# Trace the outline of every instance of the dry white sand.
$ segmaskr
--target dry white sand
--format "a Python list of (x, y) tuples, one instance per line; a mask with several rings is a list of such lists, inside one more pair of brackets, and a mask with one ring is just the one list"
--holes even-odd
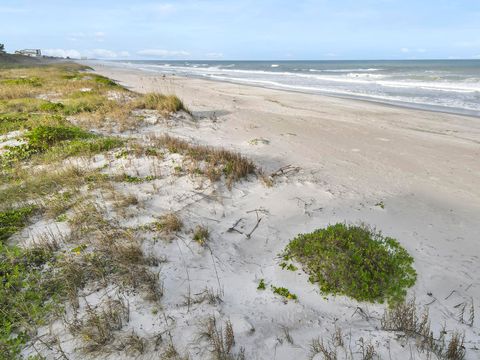
[[(366, 223), (399, 240), (415, 259), (418, 281), (408, 294), (429, 309), (435, 334), (446, 324), (447, 329), (465, 331), (468, 360), (480, 357), (480, 320), (475, 318), (473, 326), (462, 323), (459, 317), (459, 304), (473, 305), (479, 315), (480, 288), (480, 119), (432, 112), (407, 109), (371, 103), (194, 79), (173, 77), (113, 66), (94, 64), (96, 71), (135, 91), (144, 92), (154, 91), (177, 94), (193, 112), (197, 121), (181, 121), (139, 129), (135, 136), (168, 133), (200, 143), (233, 149), (247, 155), (269, 173), (290, 164), (300, 170), (278, 177), (271, 189), (254, 180), (236, 184), (231, 191), (208, 190), (183, 178), (163, 183), (156, 191), (146, 190), (138, 195), (143, 199), (146, 217), (160, 214), (165, 210), (180, 210), (188, 226), (203, 224), (211, 230), (211, 252), (194, 247), (193, 251), (181, 241), (152, 247), (152, 251), (169, 259), (160, 273), (165, 285), (165, 296), (162, 302), (162, 316), (154, 316), (140, 303), (132, 305), (130, 326), (145, 334), (168, 329), (179, 351), (188, 353), (191, 359), (202, 359), (210, 356), (198, 338), (198, 323), (212, 313), (221, 319), (231, 319), (236, 333), (236, 350), (244, 346), (248, 359), (308, 359), (310, 341), (317, 336), (329, 340), (336, 326), (351, 338), (350, 348), (357, 352), (360, 336), (373, 343), (383, 359), (427, 358), (394, 334), (379, 330), (379, 320), (386, 306), (360, 303), (345, 297), (325, 296), (300, 273), (281, 270), (278, 255), (295, 235), (337, 222)], [(182, 303), (186, 293), (199, 293), (207, 287), (223, 293), (223, 303), (215, 305), (197, 304), (187, 309)], [(255, 288), (262, 277), (267, 283), (286, 287), (298, 296), (298, 301), (285, 303), (269, 291), (259, 291)], [(251, 238), (226, 230), (240, 219), (237, 228), (247, 233), (254, 228), (258, 217), (263, 218)], [(367, 319), (358, 313), (357, 306), (371, 316)], [(288, 341), (284, 329), (288, 329), (293, 342)]]

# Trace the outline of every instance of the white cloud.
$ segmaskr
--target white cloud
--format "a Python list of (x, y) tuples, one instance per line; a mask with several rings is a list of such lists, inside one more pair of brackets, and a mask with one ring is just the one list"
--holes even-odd
[(418, 48), (416, 51), (420, 53), (425, 53), (428, 51), (426, 49), (422, 48)]
[(113, 51), (106, 49), (96, 49), (81, 51), (73, 49), (45, 49), (41, 52), (47, 56), (61, 57), (64, 58), (68, 57), (78, 59), (82, 57), (107, 59), (122, 58), (130, 56), (129, 52), (125, 51)]
[(181, 50), (175, 51), (159, 49), (145, 49), (137, 52), (138, 55), (150, 57), (159, 57), (163, 58), (172, 57), (186, 57), (190, 56), (190, 53), (186, 51)]
[(90, 55), (86, 55), (89, 57), (102, 58), (116, 58), (118, 57), (118, 53), (110, 50), (104, 49), (95, 49), (88, 52), (86, 53)]
[(409, 53), (410, 51), (410, 49), (405, 47), (404, 47), (399, 50), (403, 53)]
[(43, 55), (49, 56), (66, 58), (67, 57), (74, 58), (78, 59), (81, 58), (81, 54), (78, 50), (72, 49), (43, 49), (42, 52)]
[(83, 40), (90, 41), (103, 42), (105, 39), (106, 35), (107, 34), (101, 31), (96, 32), (92, 33), (76, 32), (70, 33), (68, 36), (68, 40), (73, 41), (78, 41)]
[(328, 53), (326, 54), (325, 55), (325, 56), (330, 57), (335, 57), (338, 55), (334, 53)]
[(163, 14), (170, 13), (175, 10), (175, 7), (171, 4), (168, 3), (164, 4), (153, 4), (151, 9), (157, 13)]
[(205, 54), (205, 55), (207, 58), (216, 59), (220, 59), (224, 57), (224, 54), (222, 53), (213, 52), (209, 53)]

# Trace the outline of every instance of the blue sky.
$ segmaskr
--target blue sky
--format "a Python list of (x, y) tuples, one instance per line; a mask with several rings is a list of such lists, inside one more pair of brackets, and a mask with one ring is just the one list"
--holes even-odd
[(480, 0), (298, 0), (294, 1), (252, 0), (237, 1), (219, 0), (181, 0), (175, 1), (127, 0), (0, 0), (0, 42), (5, 43), (8, 52), (20, 48), (41, 48), (48, 54), (120, 59), (278, 59), (393, 59), (438, 58), (480, 58)]

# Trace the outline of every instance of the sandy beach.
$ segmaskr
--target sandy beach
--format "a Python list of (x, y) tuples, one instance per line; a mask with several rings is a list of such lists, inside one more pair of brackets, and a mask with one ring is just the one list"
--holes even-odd
[[(91, 63), (96, 72), (113, 79), (129, 89), (143, 93), (152, 91), (177, 94), (193, 113), (194, 120), (184, 118), (138, 130), (133, 135), (140, 137), (166, 133), (190, 140), (196, 143), (235, 150), (249, 157), (267, 173), (275, 173), (275, 185), (269, 188), (259, 182), (235, 184), (231, 192), (211, 193), (195, 199), (193, 188), (190, 194), (194, 200), (172, 204), (172, 196), (157, 197), (152, 209), (168, 207), (185, 210), (191, 221), (209, 226), (212, 236), (211, 253), (200, 258), (184, 249), (172, 248), (165, 250), (171, 262), (161, 270), (165, 284), (165, 311), (175, 318), (175, 338), (180, 348), (188, 349), (192, 358), (202, 358), (202, 350), (192, 345), (193, 331), (189, 325), (198, 317), (212, 311), (220, 316), (232, 319), (237, 341), (251, 359), (281, 359), (304, 358), (309, 354), (309, 341), (317, 336), (328, 337), (338, 326), (356, 342), (360, 337), (371, 339), (384, 358), (403, 359), (411, 357), (411, 348), (402, 345), (394, 335), (377, 329), (385, 305), (360, 304), (345, 297), (322, 296), (307, 280), (306, 275), (284, 271), (278, 265), (278, 255), (295, 235), (338, 222), (357, 223), (364, 222), (399, 240), (414, 258), (418, 277), (417, 283), (409, 291), (421, 307), (427, 306), (432, 320), (432, 331), (439, 332), (443, 325), (464, 331), (468, 359), (478, 358), (480, 345), (479, 319), (469, 326), (459, 316), (459, 304), (471, 304), (477, 311), (480, 294), (480, 186), (480, 118), (416, 110), (359, 101), (172, 76), (96, 63)], [(174, 310), (179, 298), (186, 291), (187, 283), (198, 292), (207, 286), (223, 291), (223, 302), (218, 310), (202, 306), (188, 313)], [(261, 277), (269, 283), (285, 286), (299, 296), (299, 302), (285, 304), (258, 293), (256, 285)], [(235, 224), (246, 233), (258, 225), (250, 237), (227, 231)], [(285, 328), (293, 341), (285, 340)], [(427, 355), (415, 353), (414, 359)], [(367, 316), (359, 315), (359, 306)]]

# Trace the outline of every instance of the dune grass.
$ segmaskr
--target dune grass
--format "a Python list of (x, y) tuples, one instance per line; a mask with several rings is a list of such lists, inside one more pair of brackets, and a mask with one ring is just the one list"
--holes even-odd
[(146, 109), (157, 110), (163, 113), (172, 113), (177, 112), (182, 110), (190, 114), (192, 113), (188, 109), (178, 97), (174, 95), (167, 95), (155, 93), (148, 93), (138, 99), (135, 103), (135, 108), (142, 109)]
[(115, 120), (122, 125), (127, 120), (138, 121), (131, 111), (142, 109), (153, 109), (166, 116), (170, 114), (182, 110), (190, 113), (178, 96), (153, 93), (143, 95), (131, 92), (105, 76), (83, 72), (89, 68), (77, 64), (69, 63), (34, 67), (15, 68), (4, 70), (0, 73), (0, 113), (10, 114), (9, 126), (5, 126), (0, 118), (0, 131), (15, 130), (15, 124), (20, 126), (27, 120), (13, 121), (14, 115), (26, 115), (52, 114), (64, 116), (77, 116), (79, 120), (89, 120), (99, 127), (106, 124), (105, 120)]
[[(204, 173), (212, 182), (218, 180), (223, 176), (225, 177), (228, 187), (232, 186), (234, 182), (238, 181), (245, 178), (249, 175), (255, 173), (256, 168), (252, 161), (244, 157), (240, 154), (223, 149), (219, 149), (212, 147), (192, 144), (184, 140), (167, 135), (163, 135), (155, 140), (156, 145), (167, 148), (171, 153), (179, 153), (196, 162), (205, 162), (207, 165)], [(194, 166), (194, 170), (199, 168)]]
[(386, 300), (391, 303), (402, 301), (406, 295), (406, 289), (414, 285), (416, 278), (416, 273), (412, 266), (414, 260), (401, 245), (393, 238), (385, 237), (380, 233), (366, 226), (347, 225), (339, 223), (323, 229), (319, 229), (311, 233), (299, 235), (288, 244), (285, 251), (285, 260), (292, 259), (298, 261), (309, 275), (312, 282), (318, 282), (322, 292), (349, 296), (359, 301), (382, 302)]

